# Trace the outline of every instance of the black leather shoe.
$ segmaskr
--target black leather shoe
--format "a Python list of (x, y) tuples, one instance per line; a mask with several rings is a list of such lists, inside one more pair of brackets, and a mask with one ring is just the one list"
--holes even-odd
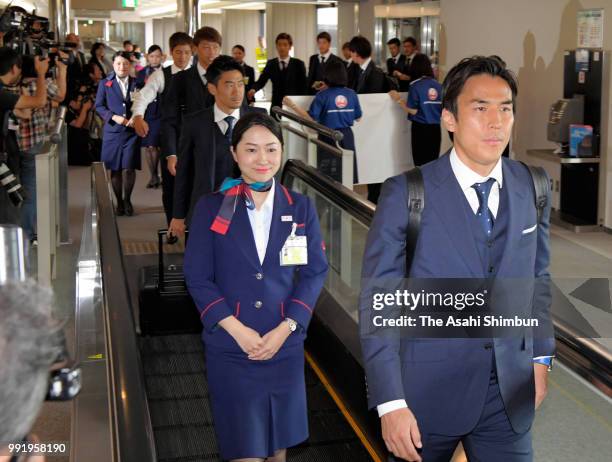
[(117, 216), (121, 216), (125, 215), (125, 210), (123, 202), (119, 202), (116, 208), (116, 214)]
[(133, 206), (129, 200), (125, 200), (124, 202), (125, 206), (125, 215), (128, 216), (133, 216), (134, 212)]

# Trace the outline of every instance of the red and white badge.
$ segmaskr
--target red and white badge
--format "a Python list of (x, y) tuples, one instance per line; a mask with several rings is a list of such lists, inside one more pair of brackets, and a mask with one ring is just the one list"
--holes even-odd
[(430, 101), (434, 101), (437, 100), (438, 97), (438, 93), (436, 89), (434, 88), (429, 88), (428, 93), (428, 98)]
[(337, 108), (341, 109), (345, 108), (348, 104), (348, 101), (346, 97), (342, 95), (338, 95), (335, 99), (335, 104)]

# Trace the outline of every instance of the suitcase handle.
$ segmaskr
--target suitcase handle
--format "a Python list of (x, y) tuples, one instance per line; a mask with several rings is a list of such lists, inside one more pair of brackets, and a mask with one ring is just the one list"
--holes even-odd
[[(164, 260), (163, 243), (163, 239), (168, 233), (168, 229), (158, 229), (158, 287), (161, 292), (164, 288), (164, 281), (165, 267)], [(189, 232), (188, 228), (185, 231), (185, 239), (187, 242)]]

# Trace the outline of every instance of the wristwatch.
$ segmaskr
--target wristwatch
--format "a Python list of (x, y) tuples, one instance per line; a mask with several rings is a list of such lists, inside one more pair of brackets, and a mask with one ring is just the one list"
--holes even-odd
[(290, 332), (293, 333), (297, 328), (297, 324), (293, 319), (289, 318), (285, 318), (286, 323), (287, 322)]

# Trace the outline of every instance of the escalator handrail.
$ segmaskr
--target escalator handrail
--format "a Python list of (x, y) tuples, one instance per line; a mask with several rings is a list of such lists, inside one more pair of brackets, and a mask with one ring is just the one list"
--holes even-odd
[[(575, 355), (560, 354), (565, 365), (594, 385), (612, 390), (612, 354), (593, 339), (588, 338), (552, 314), (556, 340), (572, 351)], [(292, 177), (298, 178), (346, 211), (363, 224), (369, 227), (375, 211), (375, 205), (359, 196), (359, 195), (310, 166), (299, 160), (289, 159), (283, 170), (281, 182), (285, 184)]]
[(135, 325), (123, 257), (121, 243), (109, 190), (104, 163), (93, 163), (92, 179), (96, 196), (102, 281), (108, 351), (112, 424), (112, 442), (119, 461), (155, 462), (157, 460), (153, 432), (145, 390), (144, 376), (135, 329)]
[(322, 135), (329, 137), (338, 142), (342, 140), (344, 136), (342, 132), (335, 130), (313, 121), (303, 118), (298, 115), (283, 109), (277, 106), (273, 106), (271, 109), (271, 114), (281, 116), (298, 123), (311, 129)]
[(286, 162), (281, 179), (281, 184), (286, 184), (290, 177), (298, 178), (306, 183), (311, 187), (319, 192), (325, 197), (329, 198), (342, 209), (348, 212), (355, 218), (363, 224), (369, 227), (371, 223), (375, 209), (375, 205), (364, 199), (358, 194), (328, 176), (323, 174), (315, 168), (307, 165), (302, 161), (294, 159), (290, 159)]

